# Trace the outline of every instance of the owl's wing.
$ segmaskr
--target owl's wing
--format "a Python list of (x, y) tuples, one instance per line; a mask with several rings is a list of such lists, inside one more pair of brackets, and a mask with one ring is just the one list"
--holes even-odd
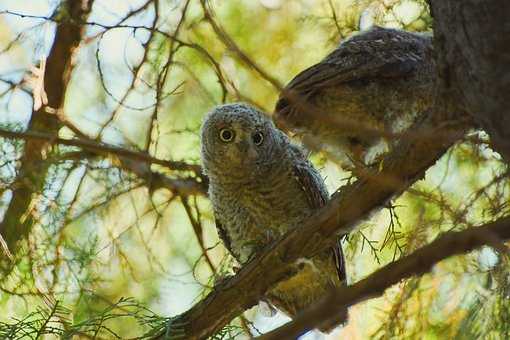
[(405, 76), (418, 68), (421, 64), (432, 44), (429, 36), (415, 34), (403, 31), (376, 27), (368, 32), (356, 35), (340, 44), (335, 50), (319, 63), (310, 67), (299, 74), (286, 86), (276, 105), (276, 113), (289, 109), (289, 102), (295, 98), (287, 98), (289, 93), (305, 100), (324, 88), (329, 88), (339, 84), (373, 78), (389, 78)]
[[(308, 201), (311, 208), (318, 209), (322, 207), (327, 203), (329, 196), (320, 176), (313, 168), (306, 159), (301, 159), (303, 160), (294, 165), (294, 176), (305, 193)], [(339, 238), (336, 245), (332, 249), (332, 255), (334, 258), (337, 270), (338, 276), (341, 282), (345, 282), (346, 278), (346, 274), (343, 253), (340, 242), (340, 238)]]

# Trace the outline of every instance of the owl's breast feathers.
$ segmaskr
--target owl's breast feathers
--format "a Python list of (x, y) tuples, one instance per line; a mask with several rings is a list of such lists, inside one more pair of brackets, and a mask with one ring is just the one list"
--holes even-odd
[(287, 155), (283, 155), (272, 165), (270, 170), (262, 174), (252, 175), (248, 174), (241, 180), (237, 181), (231, 178), (227, 181), (217, 181), (215, 177), (211, 177), (210, 196), (213, 203), (219, 234), (226, 246), (239, 262), (244, 263), (263, 248), (278, 239), (290, 229), (311, 214), (312, 209), (302, 188), (295, 177), (292, 161)]
[[(266, 246), (278, 239), (292, 228), (299, 226), (301, 222), (318, 209), (325, 205), (329, 197), (327, 190), (320, 175), (306, 158), (301, 149), (289, 143), (285, 153), (264, 177), (255, 178), (250, 182), (222, 184), (211, 181), (211, 192), (217, 223), (218, 233), (224, 244), (239, 262), (244, 263)], [(341, 247), (339, 243), (329, 251), (331, 262), (336, 268), (337, 276), (339, 281), (345, 281), (345, 269)]]

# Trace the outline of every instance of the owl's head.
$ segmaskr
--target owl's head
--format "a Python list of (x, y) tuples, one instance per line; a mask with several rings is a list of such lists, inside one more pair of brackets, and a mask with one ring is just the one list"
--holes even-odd
[(276, 129), (271, 120), (258, 110), (246, 104), (238, 103), (218, 106), (206, 116), (201, 129), (202, 161), (206, 172), (221, 171), (235, 175), (235, 171), (249, 172), (257, 172), (275, 160), (275, 156), (279, 151), (283, 134)]

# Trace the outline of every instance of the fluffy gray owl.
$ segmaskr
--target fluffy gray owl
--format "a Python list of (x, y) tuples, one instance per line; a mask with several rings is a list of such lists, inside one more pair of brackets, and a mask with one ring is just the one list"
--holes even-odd
[(368, 31), (357, 34), (344, 41), (321, 61), (298, 74), (283, 90), (275, 109), (275, 119), (279, 127), (297, 133), (303, 137), (304, 144), (311, 149), (318, 148), (327, 151), (345, 165), (375, 163), (380, 155), (392, 146), (393, 135), (404, 131), (421, 115), (431, 110), (435, 104), (435, 84), (436, 76), (431, 34), (419, 34), (393, 29), (375, 27)]
[[(257, 110), (247, 105), (238, 103), (225, 105), (216, 108), (207, 115), (203, 123), (201, 134), (202, 147), (201, 152), (204, 170), (210, 179), (209, 194), (213, 206), (218, 232), (226, 247), (242, 265), (266, 246), (279, 238), (292, 228), (297, 226), (317, 209), (324, 205), (329, 197), (323, 181), (300, 148), (290, 143), (286, 135), (276, 128), (270, 119)], [(271, 303), (292, 317), (321, 297), (329, 290), (345, 283), (345, 272), (341, 247), (339, 243), (335, 248), (330, 248), (310, 259), (299, 264), (299, 270), (296, 275), (276, 285), (266, 296)]]

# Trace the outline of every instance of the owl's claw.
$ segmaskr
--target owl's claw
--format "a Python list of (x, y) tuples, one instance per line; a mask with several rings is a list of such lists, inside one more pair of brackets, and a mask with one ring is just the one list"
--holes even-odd
[(233, 264), (232, 269), (234, 273), (235, 274), (236, 274), (240, 271), (242, 267), (238, 265), (234, 265)]
[(275, 307), (269, 302), (264, 299), (264, 300), (259, 301), (259, 304), (258, 304), (261, 314), (267, 317), (272, 317), (276, 315), (277, 311)]

